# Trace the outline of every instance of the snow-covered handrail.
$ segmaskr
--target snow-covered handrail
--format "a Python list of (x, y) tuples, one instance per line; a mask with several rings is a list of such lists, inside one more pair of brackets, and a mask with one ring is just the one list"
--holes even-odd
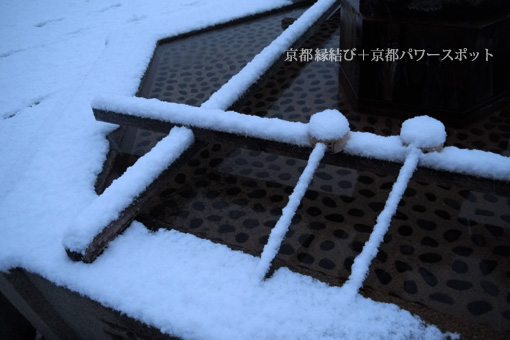
[(164, 122), (195, 128), (200, 128), (224, 132), (249, 137), (253, 137), (301, 146), (310, 146), (307, 127), (304, 123), (287, 121), (276, 118), (266, 118), (217, 109), (203, 108), (182, 104), (165, 102), (155, 99), (109, 95), (96, 98), (92, 103), (93, 109), (112, 112), (122, 115), (153, 119)]
[(133, 216), (128, 216), (126, 223), (116, 223), (127, 208), (145, 192), (152, 182), (174, 163), (194, 142), (194, 137), (192, 131), (183, 127), (176, 127), (152, 149), (150, 153), (141, 158), (120, 177), (116, 180), (84, 210), (76, 217), (71, 227), (65, 233), (63, 243), (68, 254), (72, 259), (90, 263), (99, 255), (101, 250), (120, 232), (119, 228), (125, 227), (131, 220)]
[[(238, 113), (233, 111), (226, 111), (165, 102), (157, 100), (123, 96), (98, 97), (93, 103), (94, 111), (107, 111), (111, 113), (110, 117), (101, 116), (101, 120), (109, 122), (118, 123), (120, 119), (111, 119), (116, 117), (134, 117), (142, 119), (150, 119), (164, 123), (216, 130), (244, 136), (248, 136), (291, 144), (302, 147), (310, 147), (312, 143), (308, 134), (308, 124), (288, 121), (276, 118), (266, 118)], [(510, 157), (503, 156), (495, 153), (478, 150), (460, 149), (453, 146), (448, 146), (443, 148), (441, 152), (424, 153), (420, 159), (419, 166), (497, 180), (510, 181)], [(394, 162), (403, 163), (407, 153), (407, 148), (403, 143), (400, 136), (382, 136), (371, 133), (350, 131), (343, 147), (343, 152), (352, 155)]]

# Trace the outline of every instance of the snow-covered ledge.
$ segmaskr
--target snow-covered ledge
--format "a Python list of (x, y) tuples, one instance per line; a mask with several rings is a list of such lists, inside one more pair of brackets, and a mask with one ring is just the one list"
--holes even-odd
[[(265, 118), (217, 109), (200, 108), (183, 104), (170, 103), (153, 99), (111, 95), (96, 98), (92, 104), (94, 111), (107, 111), (117, 116), (134, 117), (153, 120), (176, 125), (208, 129), (291, 144), (302, 147), (310, 147), (313, 143), (310, 138), (308, 124), (293, 122), (275, 118)], [(425, 153), (421, 156), (419, 166), (459, 173), (497, 180), (510, 181), (510, 158), (495, 153), (478, 150), (462, 149), (452, 146), (444, 146), (440, 152)], [(350, 131), (346, 137), (343, 152), (353, 155), (395, 162), (403, 163), (407, 152), (407, 147), (400, 136), (382, 136), (371, 133)]]

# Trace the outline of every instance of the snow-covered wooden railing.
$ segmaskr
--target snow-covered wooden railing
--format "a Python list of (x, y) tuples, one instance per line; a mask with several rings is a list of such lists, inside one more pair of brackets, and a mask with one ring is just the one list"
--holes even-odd
[[(142, 157), (76, 218), (75, 223), (65, 235), (64, 245), (71, 259), (92, 262), (112, 239), (128, 226), (146, 200), (155, 192), (156, 181), (174, 168), (180, 159), (184, 159), (194, 139), (229, 141), (238, 145), (302, 156), (312, 154), (312, 160), (316, 167), (323, 156), (321, 149), (326, 147), (335, 152), (342, 151), (343, 155), (351, 155), (403, 163), (409, 153), (409, 146), (403, 143), (401, 136), (384, 137), (369, 133), (349, 131), (340, 140), (321, 141), (314, 129), (313, 117), (309, 124), (246, 115), (226, 110), (244, 93), (301, 37), (337, 8), (338, 2), (334, 0), (319, 0), (227, 83), (215, 93), (199, 108), (187, 105), (163, 102), (153, 99), (118, 96), (99, 97), (93, 103), (94, 114), (97, 120), (123, 125), (127, 125), (170, 134), (148, 153)], [(453, 147), (444, 147), (441, 152), (421, 153), (416, 163), (421, 166), (499, 180), (510, 181), (510, 159), (493, 153), (474, 150), (464, 150)], [(263, 256), (260, 272), (266, 274), (279, 244), (282, 233), (288, 226), (286, 222), (292, 213), (292, 208), (300, 199), (313, 175), (313, 167), (301, 176), (304, 184), (299, 187), (289, 203), (289, 213), (285, 213), (272, 243), (270, 255)], [(329, 162), (333, 159), (329, 155), (323, 158)]]
[[(172, 169), (171, 165), (182, 156), (194, 137), (192, 132), (184, 128), (178, 133), (189, 133), (188, 142), (177, 152), (173, 150), (165, 152), (166, 148), (172, 148), (169, 142), (163, 142), (164, 146), (156, 147), (134, 164), (129, 171), (115, 182), (84, 211), (77, 218), (74, 225), (69, 229), (64, 238), (64, 246), (71, 259), (92, 262), (103, 250), (105, 246), (129, 224), (138, 212), (142, 204), (151, 197), (159, 179)], [(208, 99), (201, 107), (211, 110), (225, 110), (235, 102), (275, 64), (283, 53), (290, 48), (299, 40), (311, 34), (316, 27), (338, 8), (339, 0), (318, 0), (277, 38), (257, 55), (238, 74), (234, 76)], [(155, 121), (148, 118), (144, 124), (149, 124), (154, 130), (167, 132), (171, 130), (161, 121)], [(144, 169), (151, 172), (129, 191), (125, 189), (130, 186), (130, 178), (144, 172)], [(157, 166), (150, 171), (147, 167), (147, 159), (156, 159), (160, 158), (158, 165), (167, 164), (167, 169)], [(95, 110), (96, 117), (100, 116), (100, 112), (105, 110)], [(117, 122), (122, 125), (131, 125), (126, 122)], [(118, 195), (124, 195), (124, 199), (119, 199)], [(239, 124), (244, 125), (244, 118)], [(204, 130), (194, 129), (198, 131), (205, 132)], [(97, 218), (98, 214), (104, 217)], [(201, 126), (205, 128), (212, 126)], [(101, 105), (96, 101), (97, 106)]]

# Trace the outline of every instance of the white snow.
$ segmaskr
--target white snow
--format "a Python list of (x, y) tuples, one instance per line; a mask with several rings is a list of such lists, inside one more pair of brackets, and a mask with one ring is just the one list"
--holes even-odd
[[(169, 333), (187, 339), (387, 339), (438, 339), (444, 337), (436, 327), (424, 325), (419, 319), (393, 305), (374, 302), (359, 296), (348, 300), (342, 290), (282, 269), (262, 285), (253, 278), (260, 259), (214, 243), (174, 231), (150, 232), (138, 223), (134, 223), (91, 265), (69, 261), (61, 242), (67, 229), (77, 217), (98, 199), (94, 191), (94, 182), (104, 160), (108, 147), (105, 136), (114, 126), (94, 121), (90, 106), (91, 100), (98, 94), (112, 93), (131, 97), (136, 91), (152, 55), (157, 40), (287, 4), (285, 0), (206, 0), (144, 1), (138, 0), (40, 1), (3, 1), (0, 7), (0, 148), (0, 271), (19, 266)], [(346, 149), (370, 157), (384, 157), (404, 161), (405, 149), (398, 136), (387, 137), (351, 132)], [(462, 155), (454, 164), (455, 172), (473, 166), (468, 151), (445, 148), (442, 153), (424, 155), (421, 162), (434, 166), (444, 166), (446, 159)], [(476, 166), (481, 175), (495, 167), (494, 176), (509, 178), (508, 158), (481, 152), (490, 164), (488, 169)], [(230, 100), (220, 99), (212, 108), (223, 108)], [(452, 154), (443, 157), (446, 150)]]
[(443, 123), (438, 120), (428, 116), (417, 116), (403, 122), (400, 135), (404, 143), (418, 147), (423, 149), (441, 147), (445, 143), (446, 137), (446, 131)]
[(271, 231), (268, 241), (263, 250), (260, 261), (257, 268), (256, 276), (259, 280), (263, 280), (270, 267), (271, 263), (278, 251), (298, 207), (313, 177), (313, 175), (325, 153), (327, 146), (322, 143), (317, 143), (311, 153), (306, 166), (289, 198), (287, 205), (283, 208), (281, 217)]
[(175, 127), (148, 153), (143, 157), (139, 158), (135, 164), (127, 169), (123, 175), (114, 181), (109, 187), (78, 215), (64, 235), (64, 246), (68, 249), (82, 254), (96, 235), (111, 222), (119, 217), (120, 213), (130, 205), (133, 200), (137, 197), (166, 169), (193, 143), (194, 139), (192, 131), (183, 127)]
[(313, 114), (310, 119), (308, 126), (309, 135), (319, 141), (334, 141), (343, 138), (349, 131), (349, 123), (345, 116), (337, 110), (331, 110), (331, 109)]
[(210, 129), (242, 135), (272, 140), (304, 146), (308, 146), (309, 142), (307, 125), (299, 122), (292, 122), (274, 118), (269, 119), (235, 112), (209, 108), (200, 108), (183, 104), (163, 102), (156, 99), (148, 99), (136, 97), (126, 97), (111, 95), (96, 98), (93, 102), (93, 108), (105, 110), (146, 118), (151, 118), (191, 127), (197, 127)]
[(421, 150), (411, 144), (408, 151), (408, 154), (404, 163), (394, 184), (383, 209), (377, 218), (377, 220), (369, 239), (365, 244), (360, 254), (355, 259), (351, 270), (351, 274), (348, 280), (342, 287), (348, 296), (355, 296), (362, 286), (365, 279), (368, 274), (370, 265), (373, 259), (377, 254), (380, 245), (389, 227), (391, 220), (397, 209), (400, 201), (407, 187), (409, 181), (418, 164), (421, 154)]

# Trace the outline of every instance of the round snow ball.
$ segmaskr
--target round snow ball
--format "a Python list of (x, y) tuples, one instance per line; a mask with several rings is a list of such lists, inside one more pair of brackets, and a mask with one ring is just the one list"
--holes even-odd
[(406, 144), (415, 146), (419, 148), (433, 148), (442, 146), (446, 139), (446, 132), (443, 123), (436, 119), (426, 116), (419, 116), (407, 120), (403, 122), (400, 135), (402, 139)]
[(349, 124), (344, 115), (337, 110), (329, 109), (315, 114), (311, 116), (308, 126), (308, 132), (311, 137), (319, 141), (332, 141), (342, 139), (349, 131)]

